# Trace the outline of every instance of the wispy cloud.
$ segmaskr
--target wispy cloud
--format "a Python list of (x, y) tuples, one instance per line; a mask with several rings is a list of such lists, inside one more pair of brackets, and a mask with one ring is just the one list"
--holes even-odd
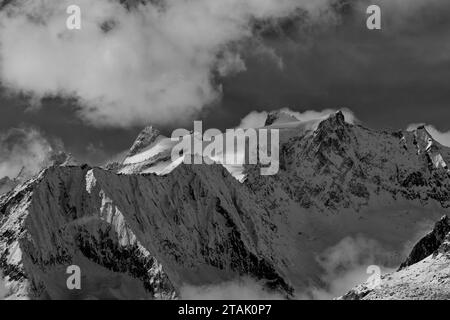
[(317, 260), (324, 272), (320, 279), (325, 284), (321, 287), (312, 287), (306, 290), (300, 296), (301, 298), (324, 299), (333, 299), (346, 293), (351, 289), (359, 284), (366, 282), (370, 276), (367, 272), (369, 266), (374, 265), (379, 266), (382, 273), (391, 272), (396, 265), (397, 261), (392, 260), (392, 252), (384, 248), (378, 241), (359, 235), (355, 237), (347, 237), (343, 239), (335, 245), (327, 249), (317, 256)]
[(188, 285), (181, 287), (180, 294), (183, 299), (190, 300), (271, 300), (269, 299), (279, 300), (283, 299), (282, 295), (271, 292), (264, 288), (262, 284), (250, 278), (243, 278), (236, 280), (213, 285), (205, 286), (194, 286)]
[(59, 140), (46, 138), (39, 130), (32, 128), (14, 128), (0, 134), (0, 178), (7, 176), (13, 179), (21, 172), (24, 176), (29, 176), (35, 174), (44, 167), (49, 164), (52, 155), (58, 150), (62, 150), (62, 144)]

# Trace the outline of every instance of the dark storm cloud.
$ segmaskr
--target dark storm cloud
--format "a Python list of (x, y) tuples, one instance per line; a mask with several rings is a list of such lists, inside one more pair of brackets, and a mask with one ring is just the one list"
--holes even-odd
[[(348, 107), (365, 123), (376, 128), (405, 128), (410, 122), (424, 122), (434, 124), (442, 130), (450, 129), (447, 120), (450, 116), (448, 81), (450, 74), (450, 2), (446, 1), (342, 1), (339, 7), (340, 21), (327, 25), (323, 24), (290, 21), (273, 33), (266, 34), (265, 40), (283, 60), (283, 70), (247, 53), (246, 57), (247, 71), (224, 80), (224, 97), (221, 103), (220, 120), (226, 119), (229, 125), (235, 121), (233, 117), (240, 117), (254, 110), (276, 109), (283, 107), (300, 110)], [(366, 28), (366, 7), (376, 2), (382, 7), (382, 31), (371, 31)], [(226, 116), (231, 108), (233, 116)], [(214, 121), (214, 113), (208, 118)]]

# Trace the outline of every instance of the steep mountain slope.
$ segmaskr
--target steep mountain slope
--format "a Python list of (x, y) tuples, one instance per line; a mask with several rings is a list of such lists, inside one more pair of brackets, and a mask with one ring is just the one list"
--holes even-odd
[[(441, 158), (450, 162), (448, 149), (435, 142), (423, 128), (413, 132), (381, 132), (370, 130), (361, 126), (347, 124), (341, 112), (320, 123), (315, 131), (292, 128), (286, 129), (281, 133), (280, 162), (280, 171), (277, 175), (264, 177), (259, 175), (257, 168), (248, 167), (246, 184), (272, 213), (272, 220), (278, 227), (288, 245), (281, 249), (291, 265), (298, 266), (292, 269), (291, 279), (311, 279), (313, 287), (322, 285), (317, 277), (320, 267), (315, 263), (317, 255), (346, 237), (362, 235), (367, 238), (376, 240), (385, 248), (393, 253), (389, 267), (398, 266), (401, 262), (405, 245), (421, 230), (447, 212), (450, 199), (450, 177), (447, 169), (432, 159)], [(425, 150), (423, 140), (432, 140), (432, 147)]]
[[(53, 167), (43, 172), (40, 176), (1, 199), (0, 257), (1, 267), (15, 288), (14, 294), (19, 296), (30, 295), (34, 298), (49, 298), (74, 297), (66, 287), (66, 267), (73, 264), (80, 266), (83, 274), (83, 291), (75, 293), (75, 297), (128, 297), (166, 298), (176, 296), (178, 288), (184, 284), (196, 285), (229, 280), (241, 275), (247, 275), (264, 280), (269, 287), (280, 290), (287, 295), (291, 293), (291, 289), (283, 278), (283, 266), (271, 243), (275, 235), (266, 210), (255, 205), (256, 200), (219, 166), (180, 166), (168, 177), (119, 175), (87, 167)], [(106, 287), (102, 292), (98, 287)]]
[(375, 287), (365, 284), (360, 285), (341, 298), (344, 299), (363, 299), (368, 300), (385, 299), (418, 299), (422, 300), (439, 299), (450, 299), (450, 219), (446, 216), (436, 223), (434, 230), (418, 242), (409, 256), (398, 271), (387, 275), (382, 276), (380, 284)]
[[(450, 151), (433, 140), (423, 127), (411, 132), (381, 132), (346, 123), (342, 113), (338, 113), (323, 121), (305, 123), (279, 114), (272, 114), (268, 127), (280, 129), (280, 172), (273, 176), (261, 176), (259, 165), (243, 167), (246, 179), (241, 184), (221, 165), (186, 165), (179, 161), (172, 163), (170, 159), (171, 141), (153, 128), (147, 128), (138, 138), (124, 161), (111, 171), (87, 167), (52, 167), (42, 172), (39, 176), (0, 198), (0, 266), (10, 283), (11, 297), (54, 298), (68, 297), (167, 298), (175, 297), (183, 285), (208, 285), (247, 275), (260, 281), (267, 287), (291, 296), (311, 286), (324, 287), (317, 255), (346, 237), (360, 235), (376, 240), (385, 248), (394, 253), (390, 264), (399, 266), (405, 243), (431, 221), (435, 221), (447, 211), (450, 204), (450, 177), (446, 163), (450, 161)], [(65, 270), (69, 264), (81, 265), (85, 285), (80, 293), (67, 291)], [(155, 167), (164, 169), (153, 174)]]

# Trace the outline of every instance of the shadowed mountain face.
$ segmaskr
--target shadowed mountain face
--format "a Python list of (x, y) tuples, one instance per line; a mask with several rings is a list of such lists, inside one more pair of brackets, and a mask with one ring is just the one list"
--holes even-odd
[[(219, 283), (245, 276), (253, 278), (269, 289), (291, 298), (311, 285), (322, 286), (320, 279), (321, 271), (315, 256), (345, 237), (360, 234), (378, 241), (386, 248), (396, 253), (391, 265), (399, 265), (404, 259), (401, 254), (404, 245), (418, 230), (421, 222), (439, 219), (450, 205), (450, 178), (447, 164), (450, 160), (450, 150), (440, 145), (422, 128), (412, 132), (380, 132), (347, 123), (340, 112), (312, 127), (289, 117), (287, 122), (271, 118), (269, 124), (280, 129), (280, 172), (273, 176), (261, 176), (258, 166), (245, 166), (245, 181), (241, 184), (221, 165), (167, 165), (169, 144), (153, 130), (143, 130), (128, 157), (112, 171), (84, 166), (53, 166), (0, 198), (0, 265), (9, 285), (11, 298), (173, 298), (178, 296), (183, 285), (200, 286)], [(83, 276), (82, 290), (75, 293), (66, 288), (66, 268), (74, 264), (80, 266)], [(144, 173), (151, 167), (155, 174)]]
[(443, 245), (448, 240), (447, 237), (450, 232), (450, 222), (448, 217), (444, 216), (439, 222), (437, 222), (432, 232), (419, 241), (413, 249), (405, 262), (401, 265), (399, 271), (406, 268), (421, 261), (429, 256), (433, 254)]
[[(204, 167), (190, 167), (180, 166), (170, 176), (164, 177), (131, 175), (127, 176), (110, 173), (99, 169), (54, 167), (45, 171), (33, 181), (9, 194), (8, 203), (2, 208), (3, 224), (0, 235), (2, 242), (2, 265), (17, 280), (29, 279), (35, 296), (57, 298), (64, 290), (65, 265), (80, 265), (86, 277), (98, 284), (101, 280), (108, 284), (120, 275), (124, 286), (138, 283), (146, 297), (165, 298), (176, 296), (178, 288), (186, 282), (199, 285), (210, 281), (229, 280), (240, 275), (250, 275), (265, 282), (268, 287), (290, 294), (292, 290), (284, 280), (282, 262), (269, 241), (275, 237), (268, 211), (255, 205), (254, 196), (218, 166)], [(19, 254), (23, 259), (18, 266), (12, 263)], [(27, 210), (17, 210), (17, 206), (25, 205)], [(103, 292), (100, 296), (107, 296), (113, 293)], [(88, 285), (86, 296), (92, 294)], [(30, 192), (37, 197), (29, 198)], [(105, 278), (108, 272), (112, 279)], [(60, 275), (61, 281), (55, 281)]]
[(450, 265), (450, 224), (448, 216), (445, 216), (436, 223), (434, 229), (417, 243), (408, 257), (397, 272), (383, 276), (379, 285), (372, 287), (367, 284), (362, 284), (344, 295), (342, 299), (352, 300), (399, 299), (417, 299), (421, 300), (428, 299), (437, 299), (448, 300), (450, 297), (450, 283), (449, 279)]

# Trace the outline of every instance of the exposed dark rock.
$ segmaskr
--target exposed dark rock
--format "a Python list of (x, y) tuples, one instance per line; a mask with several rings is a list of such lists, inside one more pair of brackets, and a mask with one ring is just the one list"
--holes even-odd
[(450, 221), (448, 217), (444, 216), (440, 221), (435, 224), (434, 230), (420, 240), (414, 247), (412, 251), (406, 260), (406, 261), (401, 264), (399, 271), (422, 260), (434, 253), (437, 249), (441, 246), (450, 230)]

